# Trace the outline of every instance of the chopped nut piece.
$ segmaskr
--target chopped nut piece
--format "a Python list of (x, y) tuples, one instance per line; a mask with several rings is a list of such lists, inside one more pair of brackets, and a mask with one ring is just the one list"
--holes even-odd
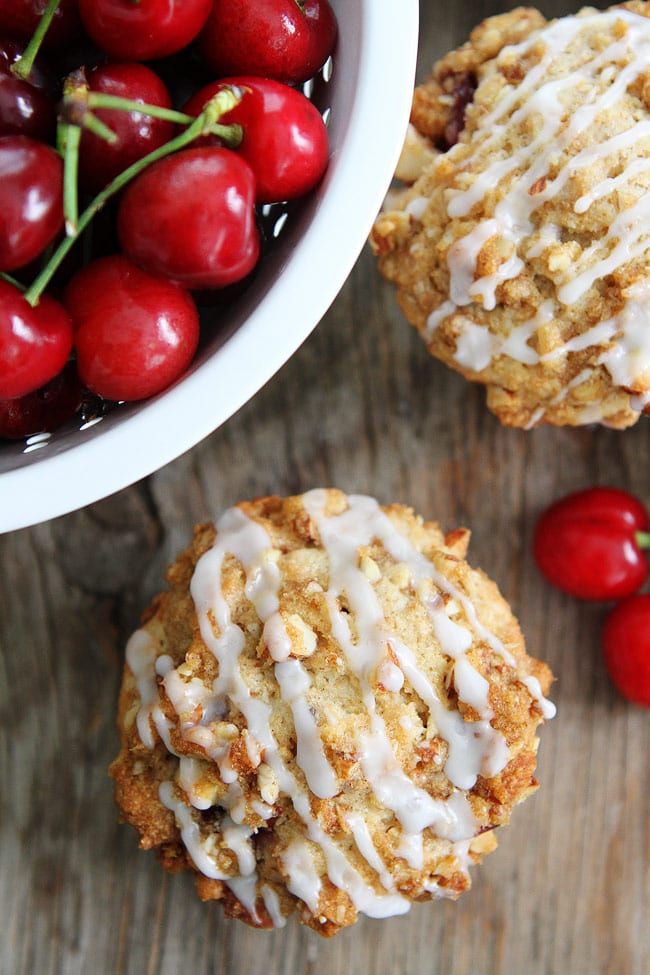
[(292, 649), (291, 656), (302, 658), (310, 656), (315, 652), (317, 645), (317, 637), (315, 632), (305, 622), (299, 614), (291, 614), (287, 620), (287, 631), (292, 643)]
[(424, 168), (433, 160), (435, 153), (429, 139), (420, 134), (414, 125), (409, 123), (396, 171), (397, 178), (408, 183), (414, 182), (421, 174)]
[(360, 568), (363, 573), (370, 582), (377, 582), (381, 577), (381, 572), (375, 560), (366, 555), (362, 555), (360, 562)]
[(228, 743), (233, 741), (239, 737), (239, 729), (235, 724), (227, 722), (215, 722), (209, 727), (215, 739), (220, 741), (223, 743)]
[(257, 778), (258, 786), (262, 800), (269, 805), (273, 805), (276, 801), (279, 795), (279, 787), (277, 779), (273, 770), (268, 764), (263, 763), (258, 767)]

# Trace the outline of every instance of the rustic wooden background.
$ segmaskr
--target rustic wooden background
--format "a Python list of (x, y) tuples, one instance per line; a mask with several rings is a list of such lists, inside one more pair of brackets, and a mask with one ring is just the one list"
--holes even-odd
[[(501, 428), (484, 407), (483, 393), (429, 358), (416, 334), (403, 321), (366, 250), (331, 310), (306, 344), (257, 397), (205, 442), (152, 477), (98, 504), (48, 523), (0, 537), (0, 972), (4, 975), (122, 975), (346, 973), (352, 971), (378, 975), (645, 975), (650, 969), (649, 712), (626, 704), (610, 687), (600, 660), (599, 635), (605, 607), (579, 604), (544, 585), (531, 562), (530, 539), (535, 516), (552, 498), (593, 482), (623, 485), (650, 503), (650, 420), (622, 434), (604, 429), (514, 431)], [(474, 875), (474, 889), (459, 902), (418, 905), (407, 917), (381, 922), (365, 920), (328, 942), (293, 923), (279, 933), (261, 933), (222, 919), (218, 907), (199, 903), (188, 878), (163, 876), (152, 854), (139, 853), (133, 830), (117, 824), (107, 766), (117, 750), (114, 714), (124, 643), (145, 604), (160, 585), (164, 566), (189, 537), (192, 524), (247, 496), (301, 491), (322, 484), (405, 502), (449, 528), (463, 523), (474, 532), (469, 556), (497, 580), (521, 620), (531, 652), (549, 661), (558, 677), (553, 693), (559, 716), (542, 731), (538, 794), (517, 811), (499, 849)], [(420, 78), (435, 57), (464, 39), (474, 21), (514, 5), (485, 0), (455, 4), (422, 2)], [(568, 4), (550, 1), (542, 6), (548, 15), (570, 12)]]

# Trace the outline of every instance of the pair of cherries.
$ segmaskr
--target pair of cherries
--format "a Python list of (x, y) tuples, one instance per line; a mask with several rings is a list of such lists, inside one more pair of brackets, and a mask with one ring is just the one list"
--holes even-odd
[(606, 667), (614, 684), (625, 697), (638, 704), (650, 707), (650, 593), (640, 592), (648, 577), (649, 565), (645, 552), (650, 546), (650, 523), (646, 507), (629, 492), (613, 487), (591, 487), (568, 495), (558, 500), (543, 512), (536, 524), (533, 539), (533, 552), (539, 569), (550, 582), (560, 589), (578, 598), (593, 601), (616, 601), (615, 605), (606, 618), (603, 631), (603, 650)]

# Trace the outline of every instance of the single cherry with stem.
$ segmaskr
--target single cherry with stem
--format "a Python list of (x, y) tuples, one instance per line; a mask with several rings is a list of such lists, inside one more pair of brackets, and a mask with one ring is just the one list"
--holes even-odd
[(15, 39), (7, 37), (0, 37), (0, 136), (21, 134), (46, 142), (54, 141), (56, 129), (56, 85), (53, 77), (45, 65), (39, 60), (33, 61), (27, 77), (19, 77), (13, 68), (23, 58), (25, 47), (23, 43)]
[[(114, 139), (108, 141), (86, 128), (82, 131), (79, 149), (79, 177), (81, 186), (91, 192), (99, 191), (133, 163), (170, 141), (174, 134), (174, 123), (168, 118), (155, 117), (146, 111), (127, 111), (120, 107), (112, 108), (111, 104), (120, 105), (126, 100), (145, 106), (152, 106), (172, 110), (172, 103), (168, 90), (160, 77), (149, 67), (137, 61), (105, 62), (86, 69), (82, 77), (87, 89), (86, 104), (96, 118), (113, 133)], [(99, 93), (106, 97), (98, 100), (95, 95)]]
[[(198, 115), (209, 100), (222, 89), (232, 87), (240, 93), (240, 102), (229, 112), (224, 114), (220, 121), (225, 125), (236, 123), (241, 127), (242, 139), (236, 150), (250, 165), (255, 175), (257, 203), (266, 204), (290, 200), (302, 196), (314, 188), (323, 176), (329, 161), (329, 144), (326, 126), (318, 110), (302, 93), (286, 84), (269, 79), (246, 76), (237, 76), (216, 81), (200, 89), (185, 105), (184, 110), (189, 115)], [(206, 141), (218, 142), (218, 136), (212, 136)]]
[(648, 561), (643, 550), (650, 547), (648, 512), (638, 499), (624, 490), (614, 487), (593, 487), (572, 493), (558, 500), (543, 512), (536, 524), (533, 540), (533, 552), (539, 569), (550, 582), (567, 593), (586, 600), (607, 600), (620, 599), (638, 591), (648, 577)]
[(42, 46), (50, 50), (57, 50), (66, 46), (81, 33), (81, 23), (77, 6), (77, 0), (5, 0), (0, 6), (0, 30), (22, 41), (33, 41), (36, 49)]

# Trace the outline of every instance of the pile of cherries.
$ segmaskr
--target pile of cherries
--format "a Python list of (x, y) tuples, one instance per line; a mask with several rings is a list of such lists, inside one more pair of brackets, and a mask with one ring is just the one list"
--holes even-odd
[(329, 162), (326, 122), (303, 91), (332, 55), (338, 27), (328, 0), (37, 0), (14, 0), (0, 7), (0, 437), (18, 438), (53, 429), (79, 411), (87, 393), (110, 403), (143, 399), (162, 391), (183, 374), (195, 355), (201, 331), (199, 304), (226, 300), (249, 280), (268, 244), (261, 215), (275, 204), (301, 199), (319, 183)]
[(608, 613), (603, 630), (603, 648), (605, 664), (614, 685), (630, 701), (650, 708), (650, 593), (640, 592), (649, 575), (649, 563), (644, 551), (650, 548), (650, 523), (646, 507), (632, 494), (617, 487), (592, 487), (569, 494), (558, 500), (543, 512), (536, 525), (533, 540), (533, 552), (538, 566), (546, 578), (558, 588), (578, 598), (593, 601), (615, 601), (617, 605)]

